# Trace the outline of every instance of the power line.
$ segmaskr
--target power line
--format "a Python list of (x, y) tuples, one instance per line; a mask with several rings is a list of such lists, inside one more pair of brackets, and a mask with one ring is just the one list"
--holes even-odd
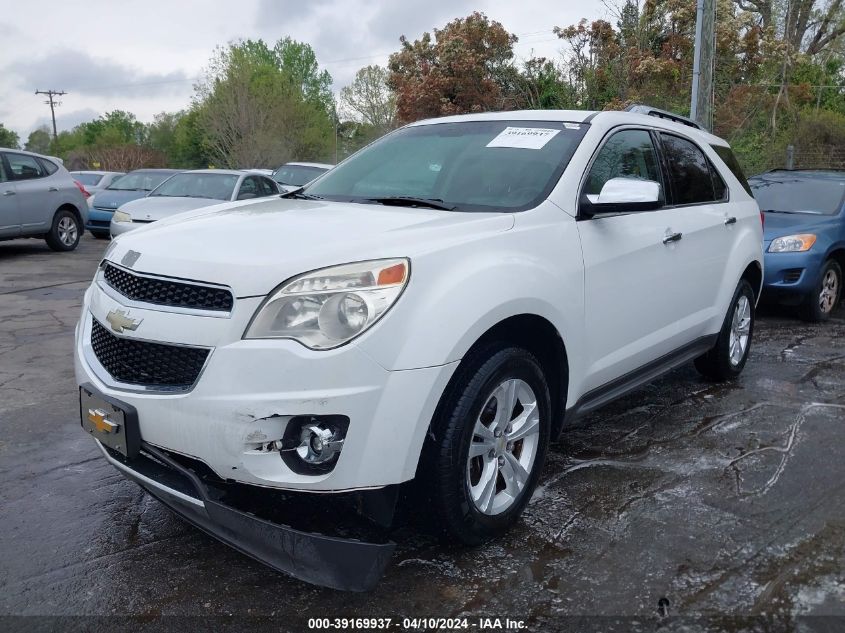
[(55, 107), (60, 106), (62, 102), (53, 100), (54, 98), (68, 94), (64, 91), (49, 90), (45, 91), (36, 90), (34, 94), (38, 95), (40, 94), (48, 96), (48, 100), (44, 102), (46, 104), (50, 106), (51, 112), (53, 132), (53, 136), (54, 144), (57, 140), (57, 131), (55, 113)]

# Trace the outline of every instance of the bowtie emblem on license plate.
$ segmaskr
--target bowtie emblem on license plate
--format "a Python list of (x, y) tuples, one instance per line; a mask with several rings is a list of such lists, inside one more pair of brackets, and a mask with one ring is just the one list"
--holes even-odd
[(115, 433), (119, 430), (120, 425), (108, 418), (108, 413), (100, 409), (88, 409), (87, 414), (89, 420), (99, 433), (104, 433), (108, 434)]

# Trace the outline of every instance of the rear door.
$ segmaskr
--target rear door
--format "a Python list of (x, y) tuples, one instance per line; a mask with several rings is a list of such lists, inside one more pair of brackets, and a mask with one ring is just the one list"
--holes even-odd
[(16, 185), (11, 179), (8, 166), (5, 162), (3, 154), (0, 154), (0, 237), (14, 237), (20, 235), (20, 217), (17, 199)]
[(677, 284), (673, 291), (674, 297), (688, 307), (688, 315), (676, 325), (689, 339), (707, 335), (706, 329), (716, 316), (718, 297), (723, 282), (733, 241), (732, 231), (736, 218), (730, 216), (727, 187), (700, 147), (692, 140), (673, 133), (660, 132), (660, 143), (669, 185), (673, 219), (673, 228), (683, 235), (676, 245), (677, 259), (675, 264), (683, 282)]
[[(680, 230), (676, 210), (669, 205), (652, 211), (633, 211), (579, 219), (577, 223), (581, 241), (585, 271), (585, 314), (589, 362), (585, 389), (589, 390), (606, 384), (688, 343), (677, 324), (687, 318), (690, 307), (678, 298), (686, 293), (684, 273), (678, 266), (682, 259), (678, 242), (666, 239)], [(625, 128), (610, 133), (594, 157), (582, 187), (581, 195), (596, 196), (606, 182), (613, 178), (629, 178), (658, 182), (665, 196), (665, 181), (654, 134), (648, 129)]]

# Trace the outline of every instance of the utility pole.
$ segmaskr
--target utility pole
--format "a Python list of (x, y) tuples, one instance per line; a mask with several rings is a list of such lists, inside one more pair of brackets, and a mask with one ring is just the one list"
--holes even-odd
[(48, 100), (43, 102), (51, 107), (51, 111), (53, 134), (53, 139), (54, 143), (57, 142), (57, 131), (55, 113), (55, 107), (60, 106), (62, 102), (54, 100), (54, 97), (58, 97), (67, 94), (65, 91), (60, 91), (50, 90), (44, 91), (36, 90), (34, 94), (38, 95), (40, 94), (48, 96)]
[(713, 83), (715, 52), (715, 27), (716, 5), (715, 0), (697, 0), (696, 11), (696, 23), (690, 117), (708, 130), (712, 129)]

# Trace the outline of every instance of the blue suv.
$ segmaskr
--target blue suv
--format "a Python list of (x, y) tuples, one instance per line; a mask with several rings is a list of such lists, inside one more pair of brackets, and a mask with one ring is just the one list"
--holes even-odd
[(763, 298), (781, 303), (800, 306), (801, 316), (810, 321), (827, 320), (841, 299), (845, 261), (845, 171), (819, 170), (773, 170), (748, 179), (749, 183), (764, 215), (764, 236), (765, 268)]

